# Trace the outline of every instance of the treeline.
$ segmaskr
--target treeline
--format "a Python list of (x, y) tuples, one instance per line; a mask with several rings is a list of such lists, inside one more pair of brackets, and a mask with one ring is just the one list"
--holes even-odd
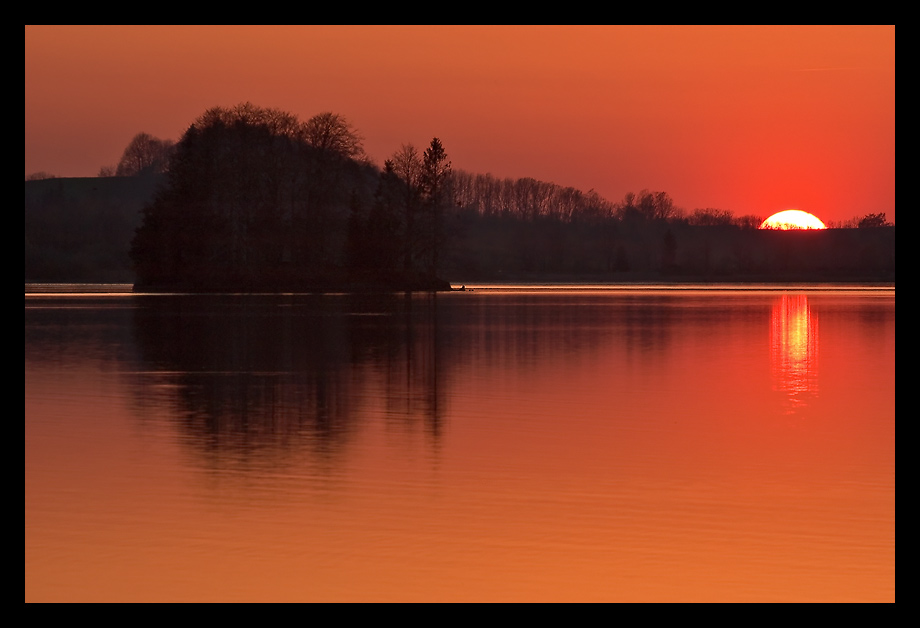
[(735, 216), (729, 211), (707, 208), (687, 212), (676, 206), (667, 192), (646, 190), (626, 194), (622, 200), (612, 203), (592, 191), (588, 193), (532, 179), (508, 179), (458, 172), (454, 182), (457, 204), (453, 219), (447, 269), (458, 281), (571, 280), (622, 281), (651, 279), (728, 281), (735, 280), (894, 280), (895, 266), (894, 228), (885, 221), (884, 214), (870, 214), (852, 226), (886, 228), (834, 229), (811, 233), (796, 232), (780, 233), (758, 229), (763, 219), (756, 216)]
[(457, 171), (454, 175), (455, 200), (458, 206), (473, 211), (485, 218), (514, 218), (527, 220), (552, 219), (569, 222), (615, 218), (620, 221), (657, 220), (700, 226), (724, 226), (733, 225), (743, 228), (758, 228), (764, 218), (751, 215), (736, 217), (731, 211), (712, 208), (698, 208), (689, 213), (678, 207), (666, 192), (643, 190), (638, 193), (627, 193), (621, 201), (614, 203), (602, 197), (593, 189), (588, 192), (530, 178), (497, 178), (489, 174), (479, 174)]
[[(894, 280), (894, 229), (881, 214), (868, 214), (845, 227), (885, 227), (881, 229), (831, 229), (819, 235), (773, 236), (757, 229), (763, 218), (712, 208), (683, 211), (666, 192), (643, 190), (613, 202), (596, 194), (529, 178), (511, 179), (454, 170), (438, 137), (423, 151), (404, 144), (379, 168), (365, 156), (361, 135), (340, 115), (325, 112), (302, 122), (293, 114), (244, 103), (231, 108), (214, 107), (195, 120), (177, 143), (139, 133), (126, 148), (117, 166), (100, 170), (101, 179), (51, 179), (45, 172), (26, 183), (26, 281), (134, 281), (138, 289), (219, 290), (448, 289), (444, 276), (458, 283), (482, 280), (563, 278), (618, 281), (643, 278), (771, 279), (805, 273), (817, 278), (873, 277)], [(132, 196), (111, 191), (134, 186), (139, 190)]]

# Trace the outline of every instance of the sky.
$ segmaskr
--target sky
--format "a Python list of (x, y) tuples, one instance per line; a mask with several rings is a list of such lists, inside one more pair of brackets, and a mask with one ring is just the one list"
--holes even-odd
[(406, 143), (423, 150), (435, 136), (441, 140), (454, 169), (503, 178), (527, 177), (596, 192), (614, 203), (630, 192), (665, 191), (681, 209), (713, 208), (764, 218), (783, 209), (802, 209), (828, 223), (880, 212), (895, 220), (895, 26), (580, 26), (576, 25), (248, 26), (25, 26), (25, 175), (41, 171), (63, 177), (91, 177), (117, 163), (132, 137), (141, 132), (176, 141), (206, 109), (249, 103), (294, 114), (304, 121), (327, 110), (345, 117), (364, 138), (365, 151), (378, 166)]

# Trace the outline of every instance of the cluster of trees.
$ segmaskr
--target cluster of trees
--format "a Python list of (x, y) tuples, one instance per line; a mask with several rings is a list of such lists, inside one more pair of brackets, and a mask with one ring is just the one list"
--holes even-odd
[(375, 188), (373, 200), (366, 212), (359, 203), (352, 203), (348, 226), (347, 261), (352, 275), (375, 283), (386, 282), (388, 277), (414, 277), (420, 273), (429, 278), (436, 278), (441, 268), (441, 254), (446, 242), (444, 215), (454, 204), (453, 173), (444, 148), (439, 138), (433, 138), (430, 145), (421, 155), (412, 144), (405, 144), (386, 161)]
[(436, 285), (443, 231), (443, 210), (451, 202), (450, 163), (437, 137), (422, 156), (411, 146), (402, 147), (380, 172), (365, 158), (361, 138), (347, 120), (334, 113), (322, 113), (303, 123), (291, 114), (246, 103), (230, 108), (212, 107), (192, 124), (174, 148), (165, 183), (145, 210), (130, 249), (141, 287), (167, 286), (200, 289), (323, 289), (358, 281), (375, 282), (385, 280), (412, 287)]
[(532, 220), (551, 219), (566, 221), (612, 215), (616, 207), (593, 190), (586, 193), (572, 187), (565, 187), (531, 178), (497, 178), (489, 174), (476, 174), (459, 170), (454, 173), (453, 183), (456, 203), (460, 207), (473, 211), (483, 218), (515, 218)]
[(114, 166), (103, 166), (100, 170), (98, 176), (102, 177), (119, 176), (136, 176), (151, 173), (162, 173), (168, 170), (169, 164), (175, 145), (172, 140), (165, 140), (157, 138), (145, 132), (141, 132), (134, 136), (125, 149), (119, 162)]
[(474, 210), (483, 218), (510, 217), (532, 220), (551, 219), (569, 222), (615, 218), (622, 222), (663, 221), (703, 226), (724, 226), (733, 225), (743, 228), (757, 228), (764, 219), (751, 215), (737, 217), (729, 210), (710, 208), (698, 208), (689, 213), (678, 207), (666, 192), (643, 190), (638, 193), (628, 192), (621, 201), (614, 203), (602, 197), (593, 189), (587, 192), (529, 178), (499, 179), (489, 174), (479, 174), (457, 171), (454, 176), (454, 187), (458, 206)]

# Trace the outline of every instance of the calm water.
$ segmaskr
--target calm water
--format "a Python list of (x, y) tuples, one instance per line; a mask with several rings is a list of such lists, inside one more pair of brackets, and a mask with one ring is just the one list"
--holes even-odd
[(36, 601), (895, 601), (895, 291), (891, 289), (525, 289), (505, 286), (432, 296), (27, 294), (25, 301), (25, 600)]

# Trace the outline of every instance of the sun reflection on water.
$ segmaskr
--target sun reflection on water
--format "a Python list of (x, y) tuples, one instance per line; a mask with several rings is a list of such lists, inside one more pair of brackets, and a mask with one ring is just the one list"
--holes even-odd
[(818, 319), (811, 310), (806, 295), (792, 295), (784, 294), (773, 303), (771, 321), (771, 366), (774, 389), (786, 394), (787, 412), (791, 413), (807, 404), (818, 393), (817, 378), (818, 346)]

